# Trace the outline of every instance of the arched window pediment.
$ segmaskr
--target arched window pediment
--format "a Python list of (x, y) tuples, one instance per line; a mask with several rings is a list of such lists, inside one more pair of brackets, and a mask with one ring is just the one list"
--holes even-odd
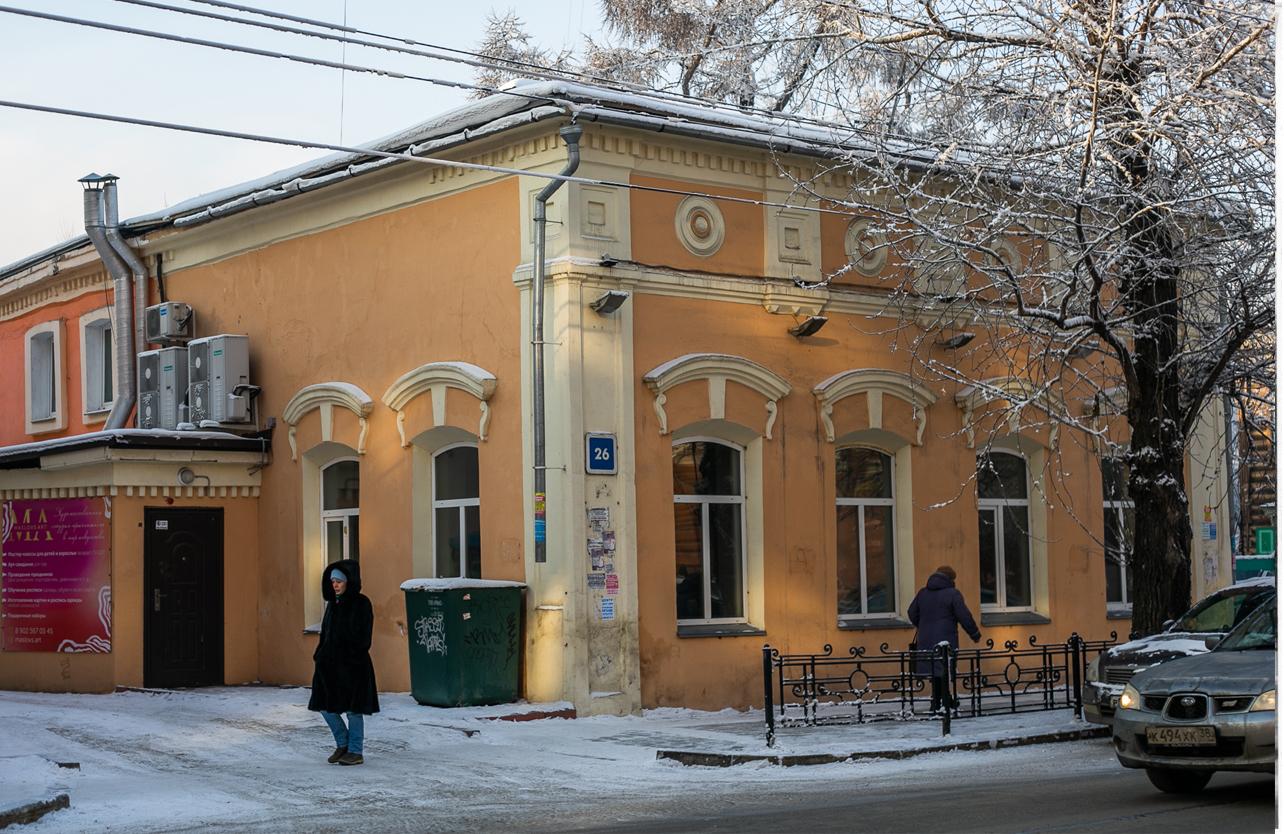
[[(351, 411), (358, 417), (361, 429), (357, 445), (357, 454), (364, 454), (368, 425), (367, 418), (373, 407), (373, 400), (364, 390), (353, 384), (341, 382), (326, 382), (307, 386), (301, 389), (289, 400), (283, 411), (283, 419), (289, 427), (289, 440), (291, 448), (291, 460), (298, 461), (296, 427), (305, 415), (316, 409), (331, 409), (336, 405)], [(330, 437), (323, 436), (323, 440), (330, 441)]]
[(1056, 448), (1061, 419), (1066, 413), (1065, 406), (1059, 397), (1027, 380), (1017, 377), (996, 377), (962, 388), (955, 396), (955, 403), (963, 412), (964, 430), (967, 436), (967, 448), (975, 448), (975, 426), (973, 418), (975, 412), (994, 402), (1004, 401), (1009, 408), (1008, 420), (1010, 433), (1015, 434), (1019, 432), (1021, 412), (1026, 405), (1033, 405), (1048, 415), (1051, 422), (1048, 440), (1049, 448)]
[(706, 381), (709, 389), (710, 419), (725, 419), (725, 385), (728, 380), (752, 389), (767, 399), (766, 408), (768, 415), (764, 431), (766, 439), (772, 439), (771, 431), (777, 416), (777, 402), (792, 391), (789, 383), (767, 368), (743, 357), (728, 354), (694, 353), (681, 356), (657, 366), (643, 376), (643, 382), (655, 394), (654, 409), (659, 420), (661, 434), (669, 434), (668, 418), (664, 408), (667, 391), (675, 386), (694, 381)]
[(900, 399), (912, 407), (916, 426), (915, 445), (921, 445), (926, 425), (926, 408), (936, 402), (937, 397), (926, 385), (901, 372), (883, 369), (854, 369), (839, 373), (819, 383), (812, 391), (818, 402), (827, 440), (834, 443), (835, 433), (832, 417), (834, 405), (848, 397), (863, 394), (867, 395), (870, 428), (882, 429), (882, 397), (886, 395)]
[(405, 406), (416, 397), (426, 392), (431, 393), (435, 428), (445, 425), (445, 394), (448, 387), (466, 392), (479, 400), (481, 413), (478, 430), (478, 438), (484, 442), (490, 417), (489, 401), (495, 390), (498, 381), (494, 374), (476, 365), (460, 361), (445, 361), (424, 364), (402, 375), (387, 389), (382, 398), (382, 402), (397, 413), (397, 426), (403, 448), (410, 446), (405, 429)]

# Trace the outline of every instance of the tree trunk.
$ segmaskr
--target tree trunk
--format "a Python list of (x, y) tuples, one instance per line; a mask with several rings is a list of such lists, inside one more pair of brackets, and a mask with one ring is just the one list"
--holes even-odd
[(1177, 238), (1167, 226), (1168, 219), (1152, 205), (1136, 204), (1123, 228), (1134, 245), (1125, 266), (1126, 276), (1121, 285), (1124, 304), (1133, 317), (1135, 379), (1129, 389), (1128, 421), (1131, 429), (1129, 494), (1135, 505), (1133, 553), (1133, 630), (1143, 635), (1159, 632), (1165, 620), (1178, 618), (1191, 603), (1191, 529), (1185, 475), (1186, 445), (1181, 423), (1180, 365), (1174, 360), (1180, 348), (1181, 299), (1179, 295)]

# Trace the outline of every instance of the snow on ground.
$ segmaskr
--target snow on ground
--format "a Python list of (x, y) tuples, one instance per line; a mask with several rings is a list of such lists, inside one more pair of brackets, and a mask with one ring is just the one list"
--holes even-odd
[[(961, 758), (999, 753), (949, 753), (901, 762), (877, 761), (789, 769), (758, 763), (732, 768), (690, 768), (656, 759), (657, 748), (732, 753), (850, 752), (932, 746), (942, 743), (939, 723), (889, 722), (860, 726), (781, 729), (775, 749), (764, 746), (762, 712), (658, 710), (635, 716), (505, 722), (484, 717), (532, 711), (533, 704), (458, 710), (421, 707), (405, 694), (381, 694), (382, 713), (367, 720), (366, 765), (344, 768), (325, 763), (333, 742), (319, 715), (306, 710), (306, 688), (231, 687), (175, 692), (123, 692), (105, 696), (0, 692), (0, 720), (11, 729), (8, 748), (0, 759), (0, 783), (8, 793), (36, 792), (25, 801), (44, 799), (56, 792), (69, 792), (72, 805), (25, 829), (32, 832), (165, 831), (208, 828), (295, 831), (324, 830), (377, 816), (380, 830), (464, 830), (470, 827), (529, 827), (533, 808), (543, 826), (608, 800), (613, 808), (689, 795), (693, 787), (723, 793), (757, 783), (774, 789), (834, 780), (955, 766)], [(957, 720), (950, 741), (967, 741), (1084, 728), (1068, 711)], [(55, 767), (57, 761), (81, 763), (80, 771)], [(567, 705), (538, 705), (544, 712)]]

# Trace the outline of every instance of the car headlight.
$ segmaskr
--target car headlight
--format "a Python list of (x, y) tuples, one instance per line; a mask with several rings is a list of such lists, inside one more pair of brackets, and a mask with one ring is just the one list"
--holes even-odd
[(1139, 709), (1141, 705), (1141, 696), (1137, 689), (1131, 684), (1126, 684), (1119, 699), (1118, 705), (1120, 709)]
[(1100, 671), (1099, 669), (1101, 658), (1100, 654), (1098, 657), (1089, 662), (1086, 669), (1086, 678), (1087, 682), (1096, 682), (1100, 681)]
[(1276, 711), (1276, 690), (1272, 689), (1262, 693), (1255, 699), (1250, 708), (1250, 711)]

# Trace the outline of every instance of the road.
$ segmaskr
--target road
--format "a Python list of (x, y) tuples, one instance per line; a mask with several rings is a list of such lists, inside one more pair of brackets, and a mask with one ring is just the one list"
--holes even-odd
[[(1266, 832), (1276, 829), (1274, 777), (1262, 774), (1216, 774), (1206, 791), (1190, 797), (1169, 796), (1153, 789), (1143, 772), (1121, 769), (1104, 740), (970, 754), (946, 754), (908, 761), (890, 773), (884, 765), (872, 779), (864, 777), (860, 764), (827, 766), (812, 787), (793, 780), (777, 789), (757, 784), (744, 791), (702, 791), (696, 776), (686, 800), (665, 799), (664, 807), (635, 807), (627, 814), (605, 807), (577, 819), (562, 817), (554, 830), (585, 832), (737, 832), (950, 832), (1069, 832), (1080, 833), (1176, 832)], [(830, 768), (849, 768), (850, 777), (837, 776)]]

